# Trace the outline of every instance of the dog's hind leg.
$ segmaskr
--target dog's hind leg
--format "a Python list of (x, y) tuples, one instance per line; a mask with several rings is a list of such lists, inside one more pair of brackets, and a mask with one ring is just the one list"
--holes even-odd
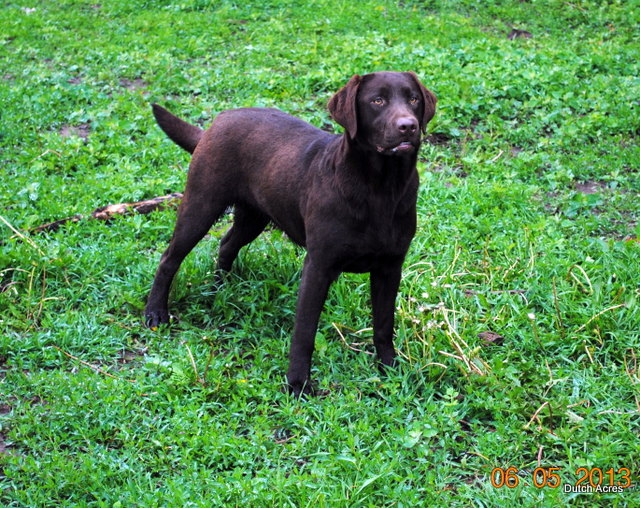
[(241, 248), (253, 241), (265, 229), (270, 219), (264, 214), (251, 206), (244, 204), (236, 204), (234, 212), (234, 220), (233, 225), (221, 241), (217, 266), (218, 270), (229, 271)]
[(200, 200), (192, 203), (187, 192), (179, 210), (173, 236), (168, 247), (161, 258), (149, 296), (145, 310), (145, 324), (152, 329), (160, 324), (169, 322), (168, 299), (171, 283), (183, 260), (208, 231), (214, 222), (219, 218), (230, 203), (220, 200), (213, 199), (204, 201)]

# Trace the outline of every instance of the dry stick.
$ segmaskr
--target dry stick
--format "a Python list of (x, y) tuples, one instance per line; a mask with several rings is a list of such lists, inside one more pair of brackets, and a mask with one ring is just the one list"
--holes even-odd
[(121, 380), (123, 379), (131, 383), (135, 383), (137, 381), (118, 377), (107, 372), (76, 357), (63, 350), (59, 347), (55, 345), (51, 345), (51, 346), (66, 356), (99, 373), (115, 379)]
[[(78, 222), (84, 219), (108, 220), (117, 215), (123, 215), (132, 210), (141, 214), (146, 214), (158, 209), (161, 209), (168, 205), (174, 204), (181, 200), (183, 194), (179, 193), (173, 193), (168, 195), (153, 198), (148, 200), (130, 203), (124, 203), (114, 204), (98, 208), (92, 212), (90, 216), (76, 215), (44, 224), (30, 230), (31, 233), (38, 233), (48, 231), (55, 231), (62, 225), (68, 222)], [(15, 233), (24, 238), (19, 232), (12, 227)]]
[(41, 225), (31, 229), (30, 232), (31, 234), (51, 231), (57, 231), (61, 225), (68, 223), (76, 223), (81, 221), (85, 219), (86, 217), (80, 214), (73, 215), (74, 216), (56, 220), (52, 222)]

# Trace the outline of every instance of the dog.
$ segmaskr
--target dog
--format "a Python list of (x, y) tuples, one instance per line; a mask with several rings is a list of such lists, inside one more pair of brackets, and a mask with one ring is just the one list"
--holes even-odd
[(401, 279), (402, 264), (416, 230), (416, 203), (419, 182), (416, 163), (422, 135), (435, 113), (437, 97), (422, 84), (415, 73), (386, 71), (354, 76), (328, 102), (331, 118), (344, 128), (344, 134), (330, 134), (286, 113), (270, 108), (243, 108), (224, 111), (218, 115), (208, 130), (203, 130), (180, 119), (154, 103), (152, 107), (157, 123), (172, 141), (192, 154), (184, 195), (171, 241), (161, 258), (145, 309), (146, 326), (153, 328), (169, 322), (168, 297), (171, 283), (182, 261), (229, 207), (234, 206), (234, 223), (220, 242), (217, 273), (229, 271), (241, 248), (252, 242), (271, 222), (306, 251), (297, 301), (295, 321), (286, 376), (290, 391), (297, 396), (313, 393), (310, 377), (311, 362), (318, 322), (330, 286), (342, 272), (369, 273), (373, 320), (373, 340), (382, 371), (396, 362), (393, 338), (395, 302)]

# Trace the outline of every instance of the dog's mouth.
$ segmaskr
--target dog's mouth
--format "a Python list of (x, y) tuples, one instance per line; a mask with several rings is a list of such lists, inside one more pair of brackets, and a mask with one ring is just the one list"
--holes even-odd
[(410, 153), (415, 151), (416, 147), (411, 141), (405, 141), (395, 146), (386, 148), (381, 146), (377, 146), (376, 148), (379, 153), (388, 154), (399, 154)]

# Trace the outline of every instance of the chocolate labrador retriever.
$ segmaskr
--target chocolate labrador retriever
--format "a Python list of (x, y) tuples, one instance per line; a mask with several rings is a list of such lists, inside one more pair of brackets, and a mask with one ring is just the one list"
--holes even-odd
[(310, 367), (318, 321), (331, 283), (343, 272), (370, 273), (374, 333), (373, 340), (382, 368), (395, 363), (393, 336), (395, 301), (401, 277), (401, 267), (416, 228), (416, 204), (418, 185), (416, 165), (421, 133), (435, 113), (436, 98), (412, 72), (378, 72), (361, 76), (356, 75), (330, 99), (328, 106), (332, 118), (346, 130), (342, 135), (329, 134), (279, 110), (266, 108), (246, 108), (221, 112), (207, 131), (182, 121), (156, 104), (152, 107), (158, 124), (175, 143), (193, 154), (184, 194), (172, 239), (160, 262), (145, 310), (146, 325), (153, 328), (169, 321), (168, 298), (171, 282), (182, 261), (229, 206), (234, 206), (234, 223), (220, 244), (217, 269), (229, 271), (241, 248), (252, 241), (272, 222), (298, 244), (307, 249), (300, 283), (287, 377), (290, 390), (296, 395), (311, 393)]

